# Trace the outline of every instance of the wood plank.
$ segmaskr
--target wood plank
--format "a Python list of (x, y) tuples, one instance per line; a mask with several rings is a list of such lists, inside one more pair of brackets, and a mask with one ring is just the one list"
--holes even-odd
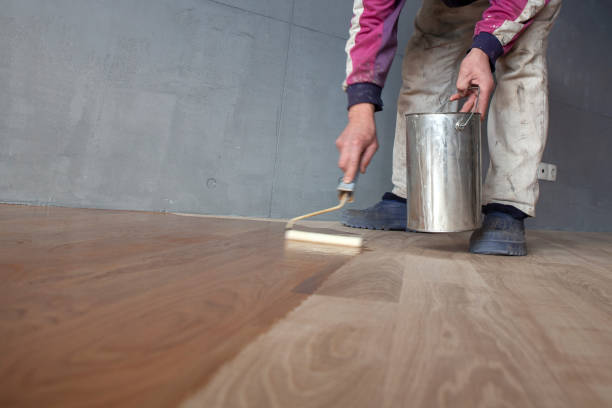
[[(356, 407), (465, 407), (488, 406), (529, 407), (607, 407), (612, 403), (612, 336), (608, 294), (612, 286), (610, 269), (606, 277), (590, 268), (605, 259), (594, 249), (592, 258), (583, 251), (582, 270), (571, 264), (551, 263), (551, 248), (540, 246), (528, 258), (512, 258), (475, 256), (465, 252), (467, 234), (405, 234), (409, 248), (403, 247), (402, 236), (394, 236), (397, 241), (388, 251), (376, 239), (387, 241), (390, 235), (370, 234), (367, 246), (376, 248), (379, 265), (368, 251), (349, 262), (329, 277), (315, 294), (218, 372), (210, 383), (184, 403), (183, 407), (265, 406), (270, 407), (296, 406), (301, 407), (347, 406)], [(360, 362), (330, 358), (329, 348), (316, 340), (331, 337), (337, 342), (337, 353), (345, 352)], [(387, 286), (391, 271), (401, 273), (394, 283), (401, 286), (399, 298)], [(335, 364), (328, 366), (316, 365), (317, 357), (326, 356)], [(352, 338), (345, 331), (358, 333), (358, 345), (342, 344)], [(554, 242), (555, 232), (541, 232), (534, 239), (543, 237)], [(371, 271), (380, 273), (382, 282), (368, 278)], [(612, 243), (610, 234), (598, 237)]]
[(346, 299), (315, 295), (307, 300), (297, 309), (267, 333), (243, 350), (236, 359), (225, 365), (206, 387), (183, 403), (183, 408), (213, 407), (378, 407), (384, 396), (381, 385), (390, 362), (387, 351), (391, 345), (388, 334), (392, 329), (396, 314), (396, 305), (392, 303)]
[[(174, 406), (227, 360), (307, 297), (293, 289), (314, 275), (329, 275), (349, 258), (343, 256), (324, 256), (283, 250), (283, 224), (240, 220), (198, 219), (159, 214), (85, 210), (22, 208), (9, 207), (2, 219), (0, 258), (3, 283), (0, 290), (0, 406)], [(7, 208), (0, 205), (0, 214)]]

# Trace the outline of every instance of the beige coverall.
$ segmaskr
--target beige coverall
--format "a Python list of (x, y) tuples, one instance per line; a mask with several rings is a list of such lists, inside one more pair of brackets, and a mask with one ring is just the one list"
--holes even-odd
[[(535, 207), (539, 194), (537, 171), (547, 139), (548, 121), (548, 94), (546, 58), (547, 38), (560, 9), (561, 0), (552, 0), (534, 18), (533, 22), (519, 38), (511, 50), (497, 60), (495, 76), (497, 85), (489, 110), (487, 131), (490, 157), (490, 162), (483, 192), (483, 204), (495, 202), (514, 206), (530, 216), (535, 216)], [(406, 199), (406, 150), (405, 113), (431, 112), (433, 107), (437, 107), (455, 91), (455, 84), (460, 63), (471, 45), (475, 24), (489, 5), (489, 0), (480, 0), (470, 5), (458, 8), (448, 8), (439, 0), (425, 0), (415, 20), (415, 31), (406, 48), (402, 69), (403, 84), (399, 96), (393, 158), (393, 193)], [(459, 109), (455, 101), (449, 104), (446, 110), (451, 111)]]

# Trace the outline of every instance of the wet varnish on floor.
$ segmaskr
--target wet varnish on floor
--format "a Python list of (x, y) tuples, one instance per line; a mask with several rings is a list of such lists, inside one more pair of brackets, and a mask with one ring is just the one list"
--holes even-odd
[[(366, 249), (358, 255), (284, 248), (282, 222), (180, 216), (167, 214), (0, 205), (0, 406), (253, 407), (464, 407), (487, 406), (545, 407), (612, 406), (612, 234), (544, 232), (529, 232), (530, 256), (523, 258), (477, 257), (466, 252), (468, 234), (414, 234), (398, 232), (357, 231), (365, 236)], [(332, 223), (309, 225), (347, 231)]]

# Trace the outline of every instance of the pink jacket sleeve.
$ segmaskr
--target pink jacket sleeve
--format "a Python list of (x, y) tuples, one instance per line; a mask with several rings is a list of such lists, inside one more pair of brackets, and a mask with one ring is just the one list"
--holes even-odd
[(381, 91), (383, 87), (397, 47), (397, 22), (405, 0), (354, 0), (353, 13), (349, 35), (345, 50), (347, 54), (346, 77), (343, 86), (349, 97), (349, 106), (356, 103), (366, 102), (374, 104), (378, 110), (382, 109)]

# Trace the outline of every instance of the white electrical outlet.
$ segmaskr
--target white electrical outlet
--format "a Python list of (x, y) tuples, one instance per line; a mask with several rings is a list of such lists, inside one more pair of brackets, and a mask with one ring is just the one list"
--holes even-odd
[(539, 164), (538, 169), (538, 179), (550, 181), (556, 181), (557, 172), (557, 168), (556, 165), (543, 162)]

